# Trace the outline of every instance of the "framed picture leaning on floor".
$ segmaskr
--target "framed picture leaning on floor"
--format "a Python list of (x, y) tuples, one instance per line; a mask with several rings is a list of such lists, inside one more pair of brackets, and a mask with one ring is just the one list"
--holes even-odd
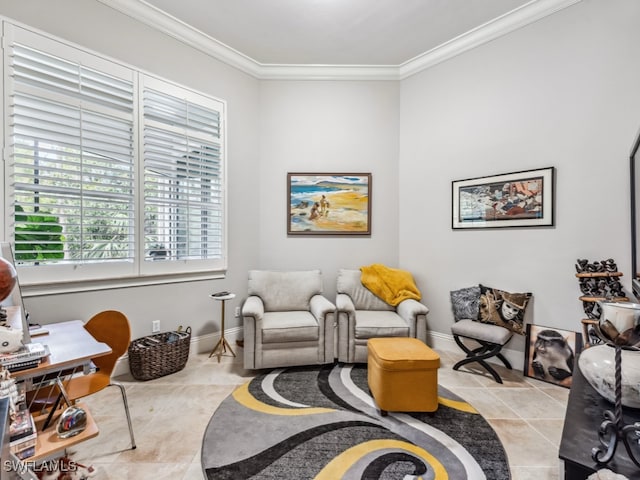
[(572, 382), (573, 370), (576, 365), (576, 355), (582, 350), (582, 338), (580, 333), (557, 328), (529, 324), (527, 325), (524, 375), (530, 377), (569, 388)]

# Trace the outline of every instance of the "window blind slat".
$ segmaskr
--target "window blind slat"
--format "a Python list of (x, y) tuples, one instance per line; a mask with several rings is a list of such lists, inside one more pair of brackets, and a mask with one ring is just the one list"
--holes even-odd
[(18, 84), (23, 83), (47, 90), (51, 90), (85, 100), (95, 102), (121, 110), (132, 111), (133, 91), (132, 84), (116, 77), (84, 67), (43, 52), (39, 52), (15, 43), (11, 58), (12, 74)]

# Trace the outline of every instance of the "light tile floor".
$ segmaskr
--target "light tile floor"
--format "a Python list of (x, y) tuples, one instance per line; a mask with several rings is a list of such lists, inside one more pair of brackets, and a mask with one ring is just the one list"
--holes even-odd
[[(223, 357), (221, 363), (204, 353), (191, 356), (184, 370), (168, 376), (146, 382), (136, 382), (129, 374), (114, 379), (125, 385), (134, 425), (137, 449), (130, 451), (130, 441), (119, 389), (112, 387), (85, 399), (101, 430), (98, 437), (78, 445), (67, 452), (79, 463), (93, 464), (97, 469), (96, 480), (147, 480), (203, 480), (200, 459), (201, 440), (210, 418), (219, 403), (237, 387), (250, 379), (253, 372), (243, 370), (241, 358)], [(523, 376), (521, 372), (498, 368), (505, 384), (498, 384), (480, 369), (456, 372), (450, 367), (464, 355), (451, 351), (439, 351), (442, 363), (439, 372), (439, 383), (471, 403), (493, 426), (505, 446), (514, 480), (556, 480), (559, 472), (558, 450), (569, 390)]]

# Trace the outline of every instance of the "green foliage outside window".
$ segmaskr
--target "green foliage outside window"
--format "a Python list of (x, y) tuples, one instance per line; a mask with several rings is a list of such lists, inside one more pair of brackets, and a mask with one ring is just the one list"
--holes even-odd
[(62, 233), (62, 227), (59, 222), (59, 218), (46, 212), (41, 211), (33, 213), (24, 213), (22, 206), (16, 205), (16, 211), (15, 218), (16, 222), (15, 233), (15, 257), (17, 261), (26, 261), (33, 262), (64, 258), (64, 237)]

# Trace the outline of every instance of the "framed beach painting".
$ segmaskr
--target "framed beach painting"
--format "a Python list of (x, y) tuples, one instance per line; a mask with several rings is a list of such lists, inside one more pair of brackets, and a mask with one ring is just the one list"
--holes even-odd
[(524, 375), (530, 377), (569, 388), (572, 382), (573, 370), (576, 365), (576, 357), (582, 349), (582, 337), (580, 333), (557, 328), (528, 324), (526, 338)]
[(371, 173), (287, 173), (288, 201), (287, 235), (371, 235)]
[(549, 226), (554, 226), (554, 183), (555, 167), (453, 181), (452, 184), (452, 229)]

